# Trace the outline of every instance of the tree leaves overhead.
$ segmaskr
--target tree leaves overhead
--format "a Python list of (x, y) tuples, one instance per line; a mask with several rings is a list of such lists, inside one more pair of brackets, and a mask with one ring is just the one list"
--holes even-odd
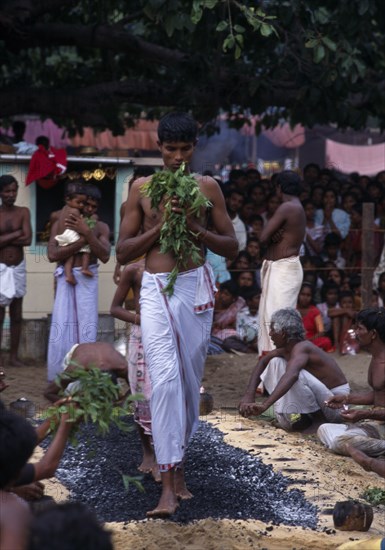
[(133, 0), (129, 3), (118, 0), (4, 0), (0, 5), (0, 105), (3, 119), (27, 113), (36, 113), (74, 129), (89, 125), (100, 129), (108, 127), (116, 133), (123, 132), (128, 116), (135, 118), (144, 110), (151, 117), (173, 108), (189, 109), (203, 122), (215, 117), (220, 109), (248, 115), (266, 113), (265, 124), (273, 126), (284, 116), (294, 124), (334, 123), (341, 127), (364, 127), (370, 117), (376, 117), (382, 129), (385, 125), (385, 14), (382, 0), (347, 0), (331, 1), (267, 0), (258, 2), (230, 0)]

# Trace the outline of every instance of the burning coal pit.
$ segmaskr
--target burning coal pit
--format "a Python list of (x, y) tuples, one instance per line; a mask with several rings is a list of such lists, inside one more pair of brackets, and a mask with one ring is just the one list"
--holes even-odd
[[(293, 480), (280, 474), (275, 473), (271, 467), (263, 464), (259, 459), (243, 450), (224, 443), (222, 433), (208, 423), (202, 422), (189, 447), (186, 463), (186, 476), (187, 486), (194, 495), (193, 499), (182, 502), (171, 520), (181, 523), (207, 518), (222, 519), (257, 519), (275, 524), (295, 525), (315, 529), (317, 525), (317, 508), (305, 500), (303, 493), (297, 489), (287, 490)], [(145, 493), (140, 492), (132, 483), (126, 491), (121, 474), (138, 478), (137, 466), (141, 459), (141, 446), (136, 430), (125, 434), (113, 427), (107, 437), (102, 438), (96, 434), (92, 426), (84, 426), (79, 433), (79, 444), (75, 447), (68, 446), (56, 476), (70, 491), (72, 500), (84, 502), (93, 508), (101, 520), (121, 522), (146, 519), (146, 511), (155, 508), (160, 495), (160, 485), (155, 483), (150, 475), (143, 476), (141, 480)]]

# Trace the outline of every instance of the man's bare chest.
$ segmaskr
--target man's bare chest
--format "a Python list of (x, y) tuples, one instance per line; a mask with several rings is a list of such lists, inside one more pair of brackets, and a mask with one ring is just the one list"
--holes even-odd
[(10, 212), (4, 211), (0, 209), (0, 234), (12, 233), (12, 232), (22, 228), (22, 222), (23, 224), (22, 216), (17, 212)]

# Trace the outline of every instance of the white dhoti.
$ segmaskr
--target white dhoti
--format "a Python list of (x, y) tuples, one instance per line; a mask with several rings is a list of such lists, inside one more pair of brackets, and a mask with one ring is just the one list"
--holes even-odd
[(169, 297), (161, 291), (166, 286), (168, 273), (160, 273), (152, 274), (145, 271), (143, 275), (140, 302), (142, 337), (144, 350), (151, 381), (152, 393), (150, 402), (152, 422), (152, 433), (157, 461), (162, 472), (178, 465), (183, 461), (187, 445), (198, 426), (199, 414), (200, 388), (210, 336), (213, 315), (215, 283), (211, 267), (207, 264), (196, 269), (180, 273), (177, 278), (173, 295)]
[(264, 260), (261, 270), (261, 282), (262, 290), (259, 308), (259, 312), (260, 328), (258, 336), (258, 351), (260, 355), (268, 351), (272, 351), (275, 347), (269, 336), (271, 317), (274, 312), (280, 309), (289, 307), (296, 308), (298, 295), (300, 290), (303, 278), (303, 272), (299, 257), (299, 255), (274, 261), (268, 260)]
[(26, 293), (26, 266), (24, 258), (17, 266), (9, 266), (0, 262), (0, 307), (7, 307), (15, 298), (22, 298)]
[(145, 359), (142, 341), (141, 327), (136, 325), (131, 325), (128, 340), (128, 353), (127, 358), (129, 383), (132, 394), (142, 394), (143, 399), (139, 401), (135, 401), (135, 407), (134, 420), (143, 428), (145, 435), (151, 435), (151, 414), (150, 409), (151, 385), (148, 370)]
[(351, 445), (368, 455), (375, 457), (385, 455), (385, 423), (375, 422), (361, 422), (354, 424), (330, 424), (326, 423), (321, 425), (317, 432), (317, 436), (323, 444), (337, 454), (348, 455), (345, 449), (346, 444)]
[[(348, 383), (339, 386), (332, 389), (327, 388), (326, 385), (306, 370), (302, 369), (299, 374), (298, 380), (294, 384), (283, 396), (274, 403), (274, 413), (278, 421), (287, 427), (290, 420), (290, 415), (297, 414), (308, 414), (313, 413), (321, 409), (325, 416), (329, 422), (341, 422), (339, 411), (331, 409), (325, 406), (325, 401), (334, 395), (341, 394), (347, 394), (351, 391)], [(273, 392), (282, 376), (285, 374), (287, 363), (285, 359), (277, 357), (271, 360), (265, 370), (261, 375), (261, 379), (265, 388), (270, 395)]]

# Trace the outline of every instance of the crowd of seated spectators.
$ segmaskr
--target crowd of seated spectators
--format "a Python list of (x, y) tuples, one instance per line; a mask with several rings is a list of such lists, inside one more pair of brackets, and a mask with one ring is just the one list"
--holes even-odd
[[(378, 266), (374, 276), (372, 306), (383, 305), (385, 298), (385, 251), (384, 244), (385, 216), (385, 170), (372, 177), (356, 173), (342, 175), (328, 169), (321, 169), (317, 164), (311, 163), (304, 167), (302, 176), (303, 186), (301, 197), (306, 216), (306, 233), (300, 253), (304, 272), (304, 285), (298, 298), (298, 308), (307, 324), (308, 338), (327, 351), (337, 351), (342, 354), (358, 352), (357, 344), (352, 337), (352, 328), (356, 313), (362, 308), (361, 293), (362, 240), (363, 202), (374, 203), (374, 266)], [(223, 258), (215, 258), (208, 252), (208, 259), (215, 268), (218, 285), (231, 281), (232, 301), (230, 305), (230, 316), (225, 312), (221, 295), (223, 289), (219, 290), (215, 316), (224, 315), (231, 320), (231, 325), (224, 327), (214, 321), (212, 354), (230, 348), (248, 352), (257, 350), (255, 337), (252, 344), (246, 341), (245, 333), (240, 334), (237, 328), (236, 315), (247, 308), (246, 297), (250, 290), (260, 296), (260, 273), (265, 251), (259, 240), (262, 229), (279, 205), (275, 190), (275, 176), (264, 178), (254, 167), (244, 170), (231, 170), (225, 183), (215, 176), (222, 189), (230, 217), (233, 222), (239, 245), (239, 256), (230, 264)], [(233, 345), (236, 339), (244, 343), (234, 347), (223, 345), (223, 341), (230, 337)], [(217, 341), (218, 332), (230, 328), (233, 333), (219, 332), (225, 338)]]

